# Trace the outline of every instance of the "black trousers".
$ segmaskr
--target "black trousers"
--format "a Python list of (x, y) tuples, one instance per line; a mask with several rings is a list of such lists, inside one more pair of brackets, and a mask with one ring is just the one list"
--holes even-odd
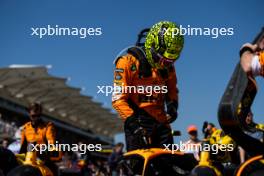
[[(139, 115), (136, 117), (139, 123), (144, 130), (146, 135), (142, 136), (143, 135), (137, 135), (133, 134), (130, 130), (125, 128), (125, 134), (127, 151), (128, 151), (145, 148), (155, 148), (153, 147), (160, 148), (164, 148), (164, 144), (173, 144), (173, 137), (171, 132), (171, 128), (166, 125), (159, 122), (155, 119), (154, 118), (149, 116), (150, 115)], [(144, 136), (145, 136), (149, 142), (147, 144), (142, 140)]]

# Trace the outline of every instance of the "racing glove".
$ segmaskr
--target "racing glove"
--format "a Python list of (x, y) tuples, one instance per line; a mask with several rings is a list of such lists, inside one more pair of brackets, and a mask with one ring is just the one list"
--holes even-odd
[(146, 130), (140, 125), (139, 120), (134, 116), (136, 115), (133, 115), (129, 117), (125, 120), (125, 126), (124, 124), (125, 129), (127, 129), (140, 140), (139, 142), (143, 145), (147, 145), (149, 144)]
[(171, 123), (175, 121), (176, 120), (178, 116), (178, 111), (177, 113), (178, 107), (178, 102), (176, 101), (172, 101), (168, 103), (167, 104), (167, 117), (168, 123)]

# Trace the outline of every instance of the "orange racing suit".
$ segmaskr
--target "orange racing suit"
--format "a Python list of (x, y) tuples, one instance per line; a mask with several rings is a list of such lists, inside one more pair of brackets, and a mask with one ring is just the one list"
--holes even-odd
[(21, 134), (21, 150), (23, 150), (19, 153), (27, 152), (25, 151), (26, 149), (27, 143), (32, 143), (36, 142), (36, 144), (45, 144), (49, 143), (51, 144), (55, 144), (55, 132), (54, 125), (50, 122), (42, 122), (35, 128), (33, 127), (31, 122), (27, 122), (23, 127)]
[[(112, 104), (114, 108), (119, 114), (124, 121), (134, 113), (135, 109), (132, 108), (129, 101), (131, 101), (140, 109), (142, 109), (159, 122), (166, 123), (167, 119), (165, 109), (165, 101), (174, 101), (178, 102), (178, 96), (177, 81), (176, 74), (174, 66), (171, 67), (166, 75), (165, 79), (159, 69), (151, 68), (151, 72), (152, 76), (146, 77), (141, 77), (139, 74), (139, 60), (131, 54), (127, 54), (116, 61), (116, 66), (114, 76), (114, 87), (121, 87), (123, 91), (114, 91), (112, 98)], [(147, 90), (150, 85), (152, 89), (151, 95)], [(132, 86), (137, 88), (130, 92), (127, 90), (132, 90)], [(146, 88), (144, 91), (139, 92), (142, 87)]]

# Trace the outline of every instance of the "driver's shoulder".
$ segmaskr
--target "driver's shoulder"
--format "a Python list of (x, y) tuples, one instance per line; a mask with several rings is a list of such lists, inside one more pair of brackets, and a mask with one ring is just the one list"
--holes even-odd
[(28, 122), (27, 122), (22, 126), (22, 130), (24, 130), (28, 128), (32, 127), (32, 125), (30, 121)]
[(120, 66), (125, 68), (128, 67), (129, 67), (134, 64), (138, 65), (137, 64), (139, 63), (137, 58), (131, 54), (128, 54), (124, 55), (116, 59), (115, 64), (115, 65), (120, 67)]

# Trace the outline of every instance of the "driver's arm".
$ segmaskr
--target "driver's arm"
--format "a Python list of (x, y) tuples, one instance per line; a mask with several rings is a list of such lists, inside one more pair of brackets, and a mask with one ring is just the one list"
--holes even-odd
[(119, 58), (116, 64), (116, 66), (114, 76), (114, 89), (119, 90), (116, 88), (120, 88), (119, 92), (114, 90), (113, 94), (112, 95), (112, 104), (113, 108), (117, 111), (121, 118), (125, 121), (127, 118), (132, 116), (134, 112), (132, 108), (131, 108), (128, 103), (129, 93), (130, 92), (122, 91), (121, 88), (125, 89), (129, 84), (131, 77), (130, 64), (132, 57), (133, 56), (128, 55), (126, 56), (121, 57), (123, 58)]
[(168, 122), (170, 123), (176, 120), (177, 116), (178, 116), (177, 112), (178, 108), (178, 95), (177, 80), (175, 68), (173, 67), (171, 71), (170, 72), (168, 80), (166, 84), (167, 86), (168, 91), (166, 99), (167, 107), (167, 114), (169, 115)]

